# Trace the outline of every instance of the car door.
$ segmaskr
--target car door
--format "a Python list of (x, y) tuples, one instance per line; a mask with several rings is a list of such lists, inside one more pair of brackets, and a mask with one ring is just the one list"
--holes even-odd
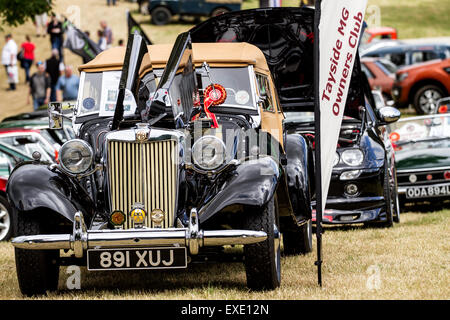
[(201, 14), (203, 10), (204, 4), (204, 0), (180, 0), (180, 14)]

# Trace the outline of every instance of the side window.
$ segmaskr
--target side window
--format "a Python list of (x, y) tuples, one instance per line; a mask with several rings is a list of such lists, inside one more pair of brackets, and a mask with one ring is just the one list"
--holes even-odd
[(392, 53), (394, 54), (389, 54), (385, 57), (389, 60), (395, 64), (395, 65), (400, 66), (405, 65), (406, 63), (406, 57), (405, 53)]
[(273, 95), (271, 91), (267, 76), (256, 74), (257, 83), (259, 95), (264, 98), (263, 102), (262, 103), (262, 107), (263, 111), (274, 112), (276, 111), (275, 108), (273, 101)]
[(423, 61), (428, 61), (436, 59), (439, 59), (439, 54), (437, 52), (433, 51), (424, 51), (423, 54)]

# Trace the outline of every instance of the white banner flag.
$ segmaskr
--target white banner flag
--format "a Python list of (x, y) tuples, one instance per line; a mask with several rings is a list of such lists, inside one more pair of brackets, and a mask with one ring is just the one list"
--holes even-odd
[(362, 29), (367, 0), (321, 0), (321, 13), (319, 27), (319, 90), (320, 116), (320, 140), (322, 180), (322, 213), (325, 207), (340, 130), (354, 63), (356, 56)]

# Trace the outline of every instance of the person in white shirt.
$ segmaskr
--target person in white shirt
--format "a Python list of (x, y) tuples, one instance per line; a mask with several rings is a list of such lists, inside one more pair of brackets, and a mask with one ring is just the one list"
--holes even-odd
[(2, 64), (4, 65), (8, 78), (8, 82), (10, 86), (8, 90), (16, 90), (16, 85), (19, 81), (18, 76), (17, 60), (17, 56), (18, 50), (17, 45), (13, 39), (11, 34), (7, 34), (5, 38), (5, 44), (2, 51)]

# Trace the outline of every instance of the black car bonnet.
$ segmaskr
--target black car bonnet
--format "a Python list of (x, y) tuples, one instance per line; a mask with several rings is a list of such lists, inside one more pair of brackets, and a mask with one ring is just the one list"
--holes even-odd
[[(214, 17), (196, 26), (189, 31), (193, 42), (247, 42), (257, 46), (264, 54), (274, 79), (283, 110), (308, 111), (314, 111), (314, 60), (313, 56), (314, 38), (314, 10), (306, 7), (300, 8), (278, 8), (256, 9), (233, 12)], [(360, 61), (358, 54), (354, 67), (344, 115), (359, 119), (359, 106), (365, 105), (362, 82)]]

